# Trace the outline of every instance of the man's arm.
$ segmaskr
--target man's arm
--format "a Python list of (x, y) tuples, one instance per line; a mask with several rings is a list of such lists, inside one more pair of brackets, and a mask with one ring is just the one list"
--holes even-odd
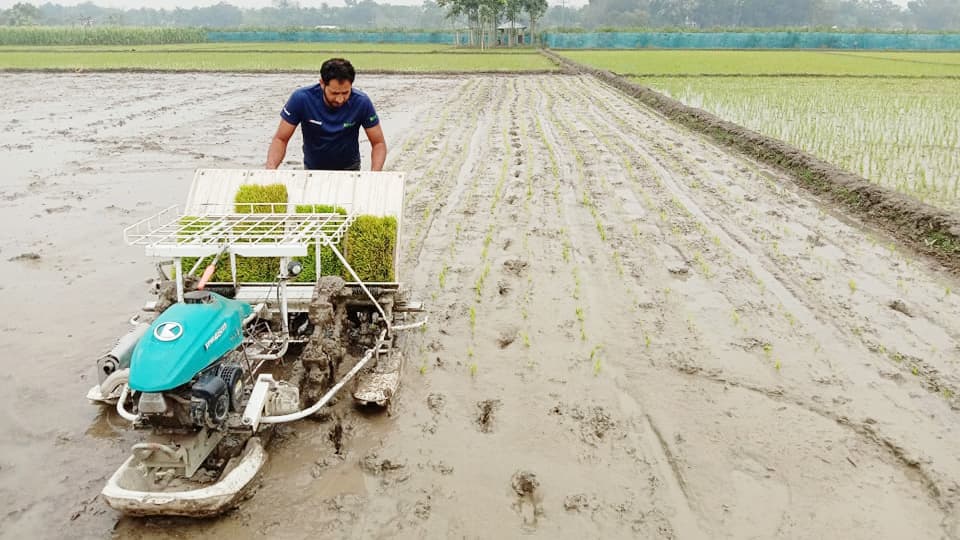
[(277, 169), (284, 159), (288, 142), (292, 136), (297, 126), (281, 119), (276, 132), (269, 146), (266, 167), (268, 169)]
[(380, 123), (370, 128), (365, 128), (365, 132), (371, 145), (371, 171), (382, 171), (385, 161), (387, 153), (387, 147)]

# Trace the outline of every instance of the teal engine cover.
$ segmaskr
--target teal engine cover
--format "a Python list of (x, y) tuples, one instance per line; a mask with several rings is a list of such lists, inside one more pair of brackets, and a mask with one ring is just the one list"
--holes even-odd
[(131, 389), (143, 392), (160, 392), (170, 390), (187, 383), (199, 372), (242, 343), (242, 320), (253, 312), (248, 303), (228, 299), (210, 292), (206, 303), (178, 303), (171, 306), (157, 318), (137, 345), (131, 357), (129, 383)]

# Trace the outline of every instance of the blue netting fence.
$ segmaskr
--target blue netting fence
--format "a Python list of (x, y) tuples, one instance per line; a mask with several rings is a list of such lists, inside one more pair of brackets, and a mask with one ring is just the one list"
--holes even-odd
[(544, 42), (548, 47), (557, 49), (570, 48), (576, 49), (589, 48), (652, 48), (677, 49), (831, 49), (906, 50), (960, 50), (960, 34), (906, 34), (807, 32), (705, 33), (651, 33), (569, 33), (565, 34), (547, 33), (544, 37)]

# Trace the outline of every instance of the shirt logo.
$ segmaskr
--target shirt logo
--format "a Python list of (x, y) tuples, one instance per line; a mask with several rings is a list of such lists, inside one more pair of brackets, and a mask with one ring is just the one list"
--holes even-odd
[(322, 126), (322, 122), (317, 120), (309, 119), (308, 122), (320, 126)]
[(159, 340), (165, 342), (173, 341), (182, 336), (183, 328), (181, 324), (177, 322), (165, 322), (156, 327), (154, 331), (154, 336)]
[(369, 117), (369, 121), (372, 122), (377, 119), (377, 115), (373, 115)]
[(355, 125), (355, 122), (344, 122), (343, 127), (345, 128), (349, 128)]

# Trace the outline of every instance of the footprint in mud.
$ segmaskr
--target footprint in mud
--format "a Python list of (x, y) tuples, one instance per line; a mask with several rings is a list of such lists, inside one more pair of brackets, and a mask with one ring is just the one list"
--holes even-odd
[(333, 443), (336, 455), (341, 455), (343, 446), (343, 425), (341, 421), (337, 420), (331, 428), (328, 434), (329, 440)]
[(494, 414), (501, 404), (501, 400), (485, 400), (476, 404), (479, 412), (477, 417), (476, 422), (481, 432), (486, 433), (490, 433), (493, 431), (494, 423)]
[(44, 209), (45, 213), (50, 214), (62, 213), (70, 211), (73, 208), (69, 205), (64, 205), (58, 207), (48, 208)]
[(382, 486), (402, 483), (409, 479), (410, 475), (406, 467), (406, 463), (398, 459), (383, 458), (374, 450), (365, 455), (360, 461), (359, 465), (362, 470), (368, 474), (380, 477), (380, 482)]
[(33, 252), (26, 252), (8, 259), (8, 262), (16, 262), (20, 261), (27, 262), (35, 262), (39, 261), (42, 257), (38, 254)]
[(584, 442), (595, 447), (605, 440), (610, 440), (622, 436), (620, 427), (603, 406), (590, 407), (585, 410), (578, 405), (569, 408), (563, 404), (559, 404), (550, 409), (549, 414), (562, 417), (567, 416), (579, 424), (579, 437)]
[(513, 343), (516, 339), (518, 334), (518, 330), (512, 326), (501, 331), (497, 339), (497, 344), (500, 349), (504, 349)]
[(510, 259), (503, 263), (504, 270), (509, 274), (516, 276), (522, 276), (526, 269), (528, 265), (526, 261), (518, 259)]
[(536, 528), (539, 518), (543, 515), (542, 500), (542, 496), (539, 490), (540, 484), (534, 473), (527, 471), (516, 471), (511, 479), (511, 486), (517, 497), (513, 507), (522, 518), (522, 524), (525, 529), (532, 529)]
[(588, 496), (587, 494), (580, 493), (578, 494), (568, 495), (564, 500), (563, 505), (564, 509), (569, 512), (576, 512), (595, 511), (600, 508), (600, 504), (595, 495)]
[(431, 393), (427, 398), (427, 406), (435, 416), (441, 414), (445, 404), (445, 397), (443, 394), (435, 393)]

